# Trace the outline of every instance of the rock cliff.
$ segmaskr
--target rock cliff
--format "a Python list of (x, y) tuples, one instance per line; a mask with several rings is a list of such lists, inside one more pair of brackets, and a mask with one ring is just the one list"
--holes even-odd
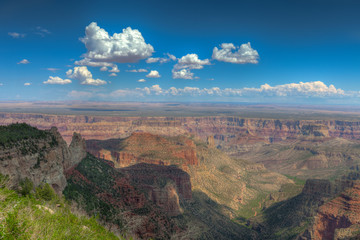
[(189, 201), (192, 199), (190, 176), (185, 172), (178, 168), (173, 166), (162, 166), (144, 163), (140, 163), (126, 168), (119, 169), (119, 171), (125, 173), (137, 187), (147, 192), (148, 199), (152, 200), (155, 204), (165, 210), (166, 213), (170, 216), (175, 216), (180, 215), (183, 211), (180, 205), (180, 202)]
[(138, 163), (145, 163), (163, 165), (172, 165), (185, 166), (192, 165), (196, 166), (199, 165), (195, 149), (195, 145), (192, 140), (182, 136), (174, 137), (168, 137), (156, 135), (150, 133), (134, 132), (132, 135), (124, 139), (112, 139), (100, 141), (98, 140), (86, 140), (86, 148), (88, 152), (99, 158), (115, 162), (114, 163), (116, 168), (125, 167)]
[(141, 131), (164, 135), (171, 135), (192, 134), (201, 137), (205, 142), (208, 136), (213, 136), (217, 143), (222, 146), (227, 146), (241, 143), (268, 142), (276, 142), (304, 137), (321, 138), (334, 138), (338, 137), (351, 140), (360, 139), (360, 121), (326, 120), (300, 120), (248, 118), (218, 116), (214, 117), (122, 117), (100, 116), (51, 115), (43, 114), (15, 113), (0, 113), (0, 124), (4, 125), (16, 122), (25, 122), (41, 129), (46, 129), (56, 125), (66, 141), (70, 142), (73, 132), (77, 132), (87, 139), (104, 139), (124, 137), (129, 136), (132, 132)]
[[(66, 185), (66, 179), (63, 171), (79, 162), (86, 156), (85, 142), (79, 134), (75, 134), (69, 148), (58, 131), (54, 126), (49, 130), (39, 130), (28, 125), (24, 124), (15, 124), (0, 128), (0, 136), (2, 136), (2, 144), (0, 144), (0, 173), (10, 177), (11, 183), (16, 184), (22, 179), (27, 178), (31, 180), (36, 186), (43, 182), (48, 182), (60, 194)], [(12, 139), (18, 135), (17, 139)]]
[(360, 228), (360, 184), (358, 181), (353, 187), (348, 189), (342, 193), (337, 197), (329, 202), (321, 206), (315, 218), (315, 222), (313, 226), (313, 239), (342, 239), (346, 237), (353, 237), (359, 232)]
[[(176, 216), (181, 213), (179, 202), (182, 198), (191, 197), (191, 187), (188, 177), (186, 180), (186, 174), (174, 174), (174, 172), (182, 171), (163, 166), (155, 166), (155, 170), (151, 165), (145, 164), (135, 165), (132, 167), (124, 169), (115, 169), (112, 162), (100, 160), (90, 154), (77, 165), (67, 170), (66, 173), (68, 184), (63, 194), (69, 199), (77, 201), (90, 215), (98, 215), (103, 220), (114, 225), (116, 229), (124, 234), (125, 230), (131, 236), (136, 236), (141, 239), (170, 239), (172, 235), (186, 230), (178, 226), (169, 216)], [(181, 182), (171, 181), (167, 176), (174, 178), (184, 179), (185, 182)], [(185, 195), (190, 191), (190, 196)]]

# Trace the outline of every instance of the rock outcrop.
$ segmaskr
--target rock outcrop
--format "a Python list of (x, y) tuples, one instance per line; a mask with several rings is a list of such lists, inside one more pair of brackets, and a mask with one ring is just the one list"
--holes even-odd
[(189, 174), (174, 166), (162, 166), (144, 163), (140, 163), (126, 168), (119, 169), (119, 171), (125, 173), (132, 181), (135, 184), (141, 189), (147, 193), (148, 199), (154, 202), (158, 206), (165, 210), (166, 213), (170, 216), (175, 216), (180, 215), (183, 211), (180, 205), (180, 202), (189, 201), (192, 199), (191, 184)]
[(8, 143), (0, 146), (0, 173), (9, 176), (11, 183), (16, 184), (21, 180), (27, 178), (31, 180), (36, 186), (43, 182), (48, 183), (60, 194), (66, 185), (66, 179), (64, 173), (65, 170), (81, 161), (86, 154), (84, 142), (80, 135), (75, 134), (70, 147), (68, 147), (55, 126), (48, 130), (39, 130), (25, 124), (14, 124), (0, 130), (5, 132), (7, 128), (12, 131), (10, 135), (17, 134), (21, 136), (18, 140), (12, 142), (8, 139)]
[(310, 228), (298, 238), (302, 239), (322, 239), (326, 240), (339, 239), (357, 239), (360, 237), (359, 233), (360, 229), (360, 182), (355, 181), (353, 186), (348, 188), (337, 197), (319, 207), (317, 214), (315, 215), (314, 222)]
[(86, 148), (88, 152), (99, 158), (106, 160), (113, 161), (116, 168), (126, 167), (138, 163), (145, 163), (163, 165), (194, 166), (198, 166), (199, 162), (196, 155), (195, 146), (194, 142), (190, 139), (181, 136), (177, 137), (166, 137), (148, 133), (136, 132), (127, 138), (123, 139), (112, 139), (100, 141), (98, 140), (90, 140), (86, 141)]
[[(172, 235), (184, 231), (168, 216), (175, 216), (179, 214), (179, 202), (183, 196), (189, 192), (177, 187), (176, 183), (170, 179), (166, 178), (166, 171), (173, 176), (174, 169), (166, 170), (169, 167), (161, 166), (155, 166), (156, 169), (149, 165), (140, 164), (126, 169), (115, 169), (112, 162), (100, 160), (90, 154), (77, 165), (66, 171), (66, 175), (68, 183), (64, 193), (67, 198), (76, 201), (91, 215), (95, 214), (108, 223), (112, 223), (119, 231), (123, 231), (125, 227), (129, 236), (136, 236), (141, 239), (170, 239)], [(182, 183), (185, 187), (191, 183)], [(184, 194), (179, 194), (178, 190), (184, 192)], [(145, 171), (148, 175), (142, 175)], [(163, 182), (164, 186), (160, 186)]]

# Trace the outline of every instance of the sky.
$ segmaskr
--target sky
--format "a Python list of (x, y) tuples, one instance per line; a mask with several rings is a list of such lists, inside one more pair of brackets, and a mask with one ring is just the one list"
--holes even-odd
[(152, 102), (156, 101), (185, 102), (219, 102), (337, 104), (360, 104), (360, 1), (344, 0), (229, 1), (225, 0), (219, 1), (186, 1), (112, 1), (0, 0), (0, 101), (66, 101), (71, 100), (94, 101), (131, 101)]

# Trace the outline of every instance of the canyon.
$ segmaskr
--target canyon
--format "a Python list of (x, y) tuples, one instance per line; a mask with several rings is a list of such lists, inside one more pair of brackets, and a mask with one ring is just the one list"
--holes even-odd
[[(16, 122), (25, 122), (40, 129), (47, 129), (55, 125), (65, 140), (70, 143), (73, 132), (79, 132), (86, 140), (103, 140), (129, 137), (132, 133), (141, 132), (163, 136), (181, 136), (194, 137), (205, 142), (210, 139), (211, 146), (220, 149), (232, 157), (262, 164), (268, 169), (281, 173), (305, 178), (322, 176), (326, 178), (337, 175), (360, 162), (359, 154), (360, 122), (355, 120), (337, 120), (333, 119), (323, 120), (266, 119), (258, 118), (246, 118), (231, 116), (197, 117), (132, 117), (110, 116), (80, 115), (62, 115), (19, 113), (0, 113), (0, 126)], [(111, 156), (122, 162), (130, 161), (143, 156), (134, 156), (125, 151), (118, 156)], [(97, 157), (114, 155), (111, 150), (98, 153)]]
[[(0, 121), (1, 126), (13, 122), (26, 122), (45, 130), (36, 138), (26, 137), (15, 144), (0, 144), (1, 174), (12, 175), (17, 183), (26, 176), (37, 185), (46, 181), (58, 192), (63, 192), (68, 199), (75, 201), (91, 215), (97, 215), (114, 229), (139, 238), (163, 238), (195, 236), (200, 239), (228, 238), (233, 239), (274, 239), (278, 237), (306, 239), (329, 239), (355, 236), (358, 229), (358, 176), (356, 170), (360, 161), (360, 145), (358, 141), (360, 130), (360, 122), (327, 120), (248, 119), (236, 117), (154, 117), (66, 116), (38, 114), (2, 113)], [(347, 171), (354, 171), (352, 180), (340, 179)], [(307, 180), (303, 188), (300, 180), (314, 177), (323, 179)], [(339, 179), (334, 182), (325, 179)], [(74, 129), (83, 134), (72, 132)]]

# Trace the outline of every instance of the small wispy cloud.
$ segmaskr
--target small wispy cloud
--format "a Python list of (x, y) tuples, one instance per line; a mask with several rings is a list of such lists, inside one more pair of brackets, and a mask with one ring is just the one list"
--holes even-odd
[(14, 38), (23, 38), (27, 35), (26, 34), (14, 32), (8, 32), (8, 35)]
[(45, 36), (50, 34), (52, 33), (48, 30), (40, 26), (37, 26), (35, 30), (35, 34), (42, 36), (40, 37), (45, 37)]
[(30, 86), (32, 84), (30, 83), (24, 83), (24, 86)]
[(46, 68), (46, 70), (53, 72), (55, 72), (61, 69), (58, 68)]
[(90, 92), (80, 91), (72, 90), (74, 91), (69, 92), (68, 95), (70, 98), (77, 99), (87, 99), (92, 97), (93, 95), (94, 94)]
[(144, 79), (140, 79), (136, 82), (146, 82), (146, 80)]
[(24, 59), (19, 62), (16, 64), (29, 64), (30, 62), (26, 59)]
[(144, 69), (133, 69), (131, 70), (124, 70), (127, 72), (140, 72), (138, 73), (144, 72), (148, 72), (148, 70)]

